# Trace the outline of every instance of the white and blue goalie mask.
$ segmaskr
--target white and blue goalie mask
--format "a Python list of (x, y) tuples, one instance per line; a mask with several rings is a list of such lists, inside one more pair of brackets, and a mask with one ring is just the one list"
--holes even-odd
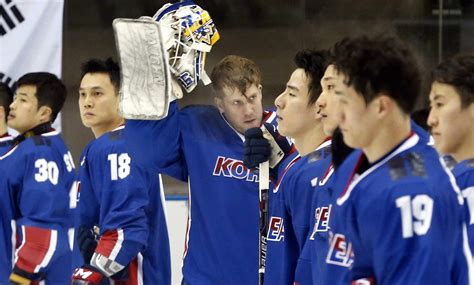
[(186, 91), (188, 93), (192, 91), (201, 79), (206, 86), (211, 82), (204, 69), (206, 57), (206, 54), (211, 51), (212, 46), (219, 40), (220, 36), (208, 12), (191, 1), (184, 1), (174, 4), (168, 3), (158, 10), (153, 19), (157, 21), (160, 25), (164, 41), (165, 48), (167, 51), (170, 69), (175, 78)]

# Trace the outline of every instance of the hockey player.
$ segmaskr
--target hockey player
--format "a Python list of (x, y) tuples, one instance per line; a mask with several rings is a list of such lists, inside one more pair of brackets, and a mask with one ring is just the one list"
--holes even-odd
[(274, 122), (275, 114), (262, 111), (262, 90), (260, 70), (252, 60), (237, 56), (227, 56), (214, 67), (211, 76), (213, 84), (215, 106), (191, 106), (179, 110), (176, 102), (171, 103), (167, 118), (157, 121), (127, 120), (125, 132), (133, 158), (145, 168), (157, 172), (166, 173), (189, 183), (189, 211), (184, 258), (183, 273), (185, 284), (255, 284), (258, 280), (258, 174), (253, 173), (242, 164), (244, 153), (244, 131), (249, 128), (257, 127), (264, 122)]
[[(352, 150), (343, 143), (342, 139), (342, 135), (337, 127), (339, 118), (338, 117), (339, 108), (336, 93), (343, 80), (338, 76), (334, 64), (330, 64), (326, 69), (324, 75), (321, 79), (320, 83), (322, 92), (316, 103), (318, 107), (317, 116), (320, 120), (325, 134), (332, 137), (331, 142), (331, 153), (326, 159), (325, 170), (312, 185), (314, 193), (312, 199), (311, 208), (309, 218), (310, 229), (305, 241), (303, 250), (299, 258), (295, 274), (295, 284), (305, 285), (312, 284), (332, 284), (344, 278), (350, 272), (346, 267), (334, 267), (333, 265), (325, 263), (329, 245), (331, 241), (331, 212), (332, 206), (337, 197), (330, 186), (333, 182), (333, 173)], [(333, 275), (329, 276), (323, 273), (328, 271), (328, 267), (333, 267), (331, 271)], [(334, 276), (335, 279), (329, 278)]]
[[(345, 83), (338, 94), (341, 112), (340, 125), (345, 144), (362, 150), (352, 152), (335, 173), (333, 188), (340, 195), (330, 217), (334, 220), (334, 231), (326, 262), (351, 269), (350, 279), (356, 280), (364, 277), (366, 284), (453, 284), (466, 277), (472, 257), (469, 252), (462, 252), (464, 223), (463, 218), (463, 198), (448, 171), (433, 148), (411, 130), (409, 114), (413, 109), (419, 92), (420, 76), (416, 62), (408, 48), (394, 38), (380, 37), (369, 38), (364, 36), (339, 42), (335, 47), (336, 68)], [(462, 255), (463, 264), (457, 262)], [(341, 285), (348, 280), (340, 280)]]
[(0, 82), (0, 156), (4, 154), (11, 146), (11, 142), (13, 138), (8, 132), (7, 123), (7, 119), (9, 112), (9, 106), (13, 99), (13, 94), (8, 85)]
[[(83, 124), (91, 129), (96, 138), (84, 150), (81, 158), (79, 198), (76, 222), (78, 226), (78, 244), (86, 264), (75, 270), (72, 284), (101, 284), (109, 276), (118, 284), (171, 284), (170, 259), (170, 250), (164, 209), (163, 192), (160, 175), (149, 175), (134, 164), (127, 152), (123, 138), (124, 121), (118, 110), (119, 99), (120, 73), (118, 65), (112, 60), (90, 60), (83, 65), (79, 94), (79, 108)], [(98, 243), (94, 238), (94, 227), (98, 232)]]
[(474, 122), (474, 83), (472, 79), (474, 72), (474, 55), (471, 54), (467, 55), (459, 55), (444, 61), (432, 72), (432, 80), (431, 91), (429, 96), (431, 108), (428, 119), (428, 123), (431, 128), (437, 150), (444, 155), (448, 155), (458, 162), (452, 170), (456, 178), (457, 183), (462, 191), (468, 211), (467, 219), (469, 240), (471, 251), (474, 249), (474, 228), (472, 225), (474, 222), (474, 131), (470, 123)]
[(68, 284), (70, 277), (71, 252), (68, 234), (72, 221), (70, 206), (75, 199), (70, 202), (70, 191), (73, 187), (75, 180), (74, 165), (67, 147), (58, 133), (51, 126), (66, 100), (66, 88), (54, 74), (40, 72), (24, 74), (17, 82), (18, 87), (8, 115), (8, 126), (18, 131), (20, 135), (14, 139), (12, 148), (0, 158), (0, 187), (1, 191), (0, 208), (1, 217), (0, 226), (0, 284), (64, 284)]
[[(316, 101), (321, 92), (320, 81), (326, 67), (328, 59), (328, 51), (317, 51), (305, 50), (296, 54), (295, 61), (297, 68), (292, 74), (283, 93), (276, 98), (275, 103), (277, 110), (278, 130), (280, 134), (291, 137), (299, 154), (289, 156), (287, 160), (280, 165), (281, 170), (274, 189), (270, 195), (269, 226), (267, 237), (268, 246), (265, 267), (264, 284), (293, 284), (296, 264), (308, 232), (309, 226), (309, 214), (313, 191), (312, 183), (325, 171), (330, 161), (325, 159), (330, 154), (330, 139), (324, 134), (320, 119), (316, 119), (317, 108)], [(246, 140), (252, 141), (256, 139), (249, 130), (246, 134)], [(255, 153), (255, 149), (245, 151)], [(252, 146), (246, 143), (247, 148)]]

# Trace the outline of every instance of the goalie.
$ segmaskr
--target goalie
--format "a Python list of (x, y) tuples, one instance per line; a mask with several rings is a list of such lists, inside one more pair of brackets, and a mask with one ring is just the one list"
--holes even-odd
[[(258, 174), (252, 172), (243, 165), (244, 149), (244, 133), (248, 128), (259, 127), (263, 122), (274, 123), (275, 113), (263, 111), (261, 76), (258, 66), (249, 59), (238, 56), (227, 56), (214, 67), (211, 75), (215, 106), (190, 106), (179, 110), (176, 100), (166, 95), (168, 84), (162, 85), (161, 98), (157, 98), (155, 92), (149, 92), (148, 84), (143, 84), (143, 90), (122, 88), (123, 93), (129, 90), (128, 94), (122, 94), (122, 109), (126, 118), (125, 139), (132, 158), (140, 166), (155, 173), (163, 173), (189, 183), (189, 211), (183, 268), (184, 284), (256, 284), (258, 280), (258, 233), (259, 223)], [(204, 71), (205, 56), (219, 37), (212, 21), (207, 13), (191, 2), (183, 2), (164, 7), (154, 16), (161, 25), (165, 54), (169, 61), (169, 69), (175, 79), (173, 93), (180, 97), (180, 86), (189, 93), (200, 80), (207, 84), (207, 77)], [(122, 72), (132, 74), (134, 64), (123, 61), (129, 59), (121, 50)], [(162, 66), (163, 76), (153, 75), (156, 70), (146, 67), (149, 72), (139, 78), (166, 78), (166, 67)], [(130, 80), (130, 86), (137, 86), (136, 81)], [(163, 102), (169, 97), (169, 108)], [(150, 105), (159, 107), (150, 112)], [(119, 31), (118, 45), (120, 50), (121, 43)], [(152, 55), (160, 52), (148, 50)], [(161, 120), (137, 120), (152, 118)]]

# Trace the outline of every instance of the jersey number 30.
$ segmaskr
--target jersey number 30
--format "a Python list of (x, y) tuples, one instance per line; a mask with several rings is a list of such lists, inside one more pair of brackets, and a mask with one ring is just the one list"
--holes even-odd
[(115, 180), (122, 179), (126, 178), (130, 173), (130, 165), (131, 159), (127, 153), (115, 154), (117, 153), (112, 153), (108, 155), (108, 159), (110, 162), (111, 176), (111, 180)]
[(419, 236), (425, 235), (428, 231), (430, 227), (432, 218), (433, 206), (433, 202), (432, 198), (427, 195), (421, 194), (422, 195), (417, 195), (413, 198), (409, 196), (402, 196), (396, 200), (396, 206), (400, 209), (401, 213), (402, 229), (403, 238), (410, 238), (415, 234)]
[(57, 165), (56, 162), (52, 161), (47, 161), (46, 159), (40, 158), (42, 159), (37, 159), (35, 162), (35, 167), (37, 170), (34, 177), (37, 182), (46, 182), (48, 179), (53, 185), (57, 185), (58, 181), (59, 174), (59, 170)]

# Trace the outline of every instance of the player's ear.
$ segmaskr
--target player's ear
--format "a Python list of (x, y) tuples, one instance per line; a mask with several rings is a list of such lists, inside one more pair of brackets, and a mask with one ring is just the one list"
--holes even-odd
[(50, 121), (52, 118), (52, 111), (51, 107), (47, 106), (48, 105), (44, 105), (40, 107), (39, 106), (38, 112), (40, 119), (40, 120), (42, 123)]
[(381, 95), (375, 98), (374, 101), (377, 114), (378, 114), (381, 116), (385, 116), (394, 106), (394, 101), (388, 96), (384, 94), (381, 94)]

